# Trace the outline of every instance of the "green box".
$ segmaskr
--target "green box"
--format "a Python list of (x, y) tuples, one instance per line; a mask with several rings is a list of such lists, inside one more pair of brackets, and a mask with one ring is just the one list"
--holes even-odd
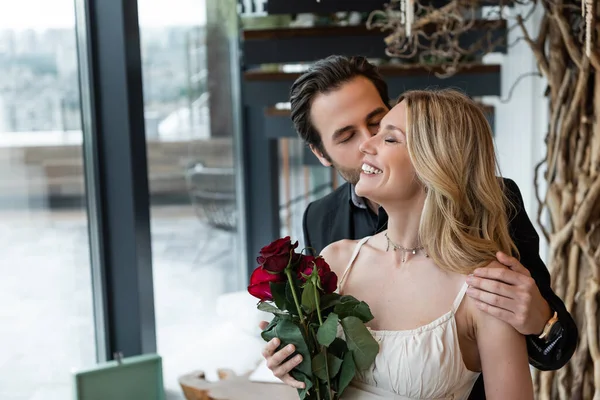
[(154, 354), (123, 358), (117, 361), (111, 361), (99, 364), (91, 368), (74, 372), (74, 391), (76, 400), (165, 400), (162, 373), (162, 361), (161, 356)]

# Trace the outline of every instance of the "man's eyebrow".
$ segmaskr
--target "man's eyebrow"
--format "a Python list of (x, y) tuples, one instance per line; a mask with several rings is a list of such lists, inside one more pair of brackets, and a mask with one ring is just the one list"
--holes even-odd
[(388, 110), (384, 109), (386, 108), (380, 107), (372, 111), (367, 115), (366, 119), (369, 120), (374, 117), (382, 113), (384, 113)]
[(345, 133), (355, 128), (354, 126), (350, 125), (337, 129), (334, 133), (332, 138), (335, 141), (341, 136)]
[[(336, 130), (333, 135), (332, 138), (335, 142), (340, 136), (349, 131), (356, 128), (352, 125), (348, 125), (348, 126), (343, 127)], [(366, 116), (366, 120), (369, 120), (378, 115), (387, 111), (384, 107), (380, 107), (372, 111)]]

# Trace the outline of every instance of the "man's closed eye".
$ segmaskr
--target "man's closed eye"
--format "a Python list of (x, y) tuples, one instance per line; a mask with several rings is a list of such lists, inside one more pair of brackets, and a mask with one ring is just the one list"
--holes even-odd
[(349, 141), (354, 137), (354, 133), (352, 133), (348, 135), (340, 140), (338, 143), (343, 144), (341, 143), (345, 143)]

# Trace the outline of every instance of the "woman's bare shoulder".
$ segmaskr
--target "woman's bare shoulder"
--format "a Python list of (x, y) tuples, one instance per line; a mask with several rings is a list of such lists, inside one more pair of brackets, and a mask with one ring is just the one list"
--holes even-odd
[(354, 249), (359, 241), (355, 240), (344, 239), (330, 244), (322, 250), (320, 254), (330, 266), (333, 271), (338, 275), (343, 273), (350, 260)]
[[(475, 340), (475, 335), (476, 319), (478, 312), (475, 301), (464, 292), (456, 310), (458, 317), (466, 324), (462, 327), (465, 328), (464, 332), (470, 340)], [(447, 298), (449, 299), (454, 298), (454, 300), (461, 290), (466, 290), (465, 286), (467, 277), (463, 274), (454, 272), (443, 272), (447, 280), (444, 286), (448, 289)]]

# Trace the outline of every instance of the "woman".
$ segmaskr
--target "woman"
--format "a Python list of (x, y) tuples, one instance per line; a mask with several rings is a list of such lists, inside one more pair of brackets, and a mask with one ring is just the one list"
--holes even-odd
[[(334, 243), (323, 250), (322, 254), (340, 278), (338, 290), (368, 303), (375, 318), (367, 325), (380, 345), (380, 352), (369, 370), (359, 372), (345, 398), (360, 399), (374, 397), (405, 399), (467, 399), (479, 373), (484, 372), (486, 399), (533, 399), (525, 338), (507, 324), (479, 310), (472, 299), (464, 295), (467, 290), (466, 276), (494, 259), (498, 251), (517, 255), (507, 229), (507, 201), (499, 180), (491, 130), (479, 107), (467, 97), (455, 91), (411, 91), (402, 96), (398, 104), (382, 119), (379, 132), (361, 146), (364, 162), (356, 193), (381, 205), (389, 214), (388, 231), (357, 241), (345, 240)], [(289, 385), (300, 387), (287, 374), (296, 364), (297, 358), (280, 365), (287, 353), (271, 355), (272, 342), (264, 352), (270, 368)]]

